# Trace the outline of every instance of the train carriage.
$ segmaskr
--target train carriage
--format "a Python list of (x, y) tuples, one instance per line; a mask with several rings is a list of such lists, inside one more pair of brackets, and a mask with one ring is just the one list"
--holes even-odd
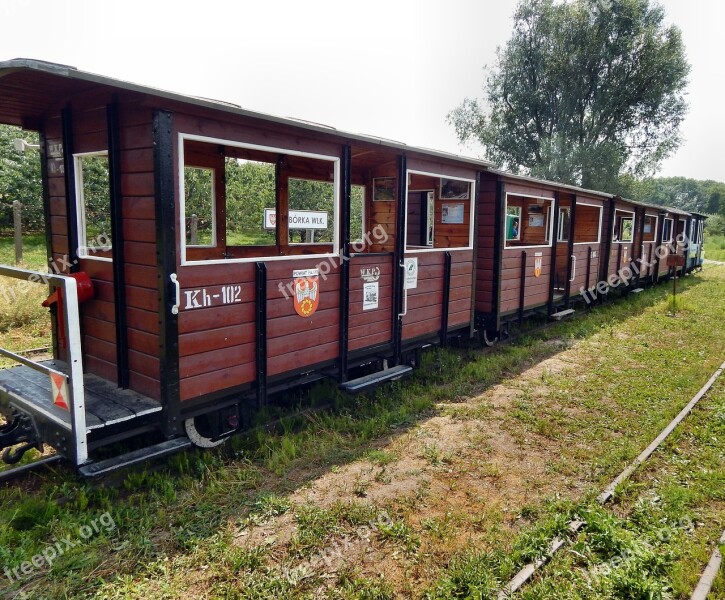
[(687, 233), (689, 225), (689, 212), (667, 207), (660, 207), (660, 214), (661, 222), (659, 234), (659, 259), (655, 277), (657, 281), (677, 275), (678, 277), (684, 275), (686, 264), (686, 255), (688, 243)]
[[(38, 365), (6, 351), (20, 366), (0, 372), (0, 402), (10, 421), (0, 436), (9, 463), (46, 441), (90, 475), (190, 444), (213, 446), (249, 422), (250, 415), (278, 390), (322, 378), (330, 378), (352, 393), (408, 373), (419, 348), (472, 332), (474, 225), (478, 172), (488, 164), (384, 140), (342, 133), (324, 126), (252, 113), (229, 104), (166, 93), (47, 63), (17, 59), (0, 65), (0, 121), (40, 131), (49, 259), (53, 275), (42, 280), (52, 289), (47, 303), (53, 312), (53, 360)], [(157, 431), (165, 441), (112, 463), (93, 463), (89, 458), (98, 447), (149, 431)], [(5, 266), (2, 275), (26, 279), (35, 275)], [(354, 368), (371, 364), (374, 372), (354, 379)]]
[(635, 279), (636, 283), (642, 285), (654, 283), (657, 271), (657, 249), (661, 242), (660, 233), (660, 226), (663, 219), (662, 207), (638, 203), (637, 218), (639, 222), (636, 232), (635, 247), (638, 251), (637, 272)]
[(610, 201), (606, 212), (604, 234), (605, 243), (604, 252), (605, 260), (602, 261), (601, 281), (608, 283), (607, 294), (613, 290), (630, 291), (636, 283), (638, 270), (636, 266), (640, 257), (641, 245), (639, 237), (642, 218), (639, 203), (619, 197), (613, 197)]
[(542, 313), (554, 319), (573, 313), (571, 305), (575, 300), (588, 297), (586, 291), (597, 284), (599, 269), (605, 206), (611, 195), (488, 169), (481, 177), (481, 191), (478, 208), (476, 274), (476, 325), (483, 339), (490, 343), (513, 321), (521, 321), (531, 313)]
[[(626, 266), (645, 265), (626, 287), (664, 277), (668, 270), (649, 260), (662, 243), (683, 254), (674, 236), (691, 231), (689, 270), (701, 262), (702, 215), (636, 203), (604, 193), (500, 172), (486, 162), (412, 147), (393, 141), (342, 132), (322, 125), (251, 112), (231, 104), (165, 92), (43, 62), (21, 59), (0, 63), (0, 122), (39, 131), (49, 273), (0, 265), (0, 276), (47, 287), (53, 345), (51, 360), (35, 361), (1, 348), (0, 354), (19, 364), (0, 371), (0, 409), (7, 421), (0, 429), (0, 443), (6, 463), (18, 462), (26, 450), (48, 444), (89, 476), (196, 445), (210, 448), (247, 425), (255, 412), (293, 386), (326, 378), (352, 394), (411, 373), (421, 348), (479, 334), (489, 344), (512, 322), (538, 312), (556, 320), (573, 312), (573, 303), (601, 298), (600, 283)], [(138, 450), (99, 461), (95, 450), (143, 434), (151, 434)]]
[(688, 235), (686, 272), (691, 272), (698, 268), (702, 268), (704, 261), (704, 253), (703, 248), (705, 223), (707, 216), (702, 214), (692, 212), (690, 216), (688, 231)]

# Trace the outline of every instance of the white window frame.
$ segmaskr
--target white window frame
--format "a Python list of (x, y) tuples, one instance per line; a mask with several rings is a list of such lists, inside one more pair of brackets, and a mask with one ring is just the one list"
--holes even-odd
[[(211, 171), (212, 201), (212, 244), (194, 244), (196, 245), (187, 244), (187, 247), (196, 249), (197, 248), (213, 248), (217, 246), (217, 228), (216, 203), (217, 199), (216, 190), (216, 169), (212, 167), (200, 166), (191, 164), (187, 165), (184, 165), (183, 168), (190, 168)], [(184, 225), (183, 229), (185, 238), (186, 227), (184, 218)], [(184, 194), (184, 207), (185, 205), (185, 189), (181, 189)]]
[[(586, 206), (596, 208), (599, 210), (599, 216), (597, 230), (597, 241), (574, 242), (574, 245), (583, 245), (600, 244), (601, 242), (602, 225), (603, 215), (603, 206), (599, 204), (595, 204), (582, 202), (576, 202), (576, 206)], [(576, 232), (576, 223), (575, 228), (574, 235)], [(575, 239), (576, 235), (573, 236)]]
[[(504, 231), (504, 250), (509, 249), (543, 248), (552, 247), (553, 227), (553, 219), (549, 219), (549, 213), (554, 204), (554, 197), (533, 196), (511, 192), (507, 192), (505, 200), (504, 214), (508, 214), (508, 200), (509, 196), (514, 196), (522, 198), (547, 201), (550, 202), (545, 218), (545, 228), (546, 226), (545, 239), (548, 240), (546, 244), (519, 246), (521, 245), (508, 246), (508, 242), (514, 240), (507, 240)], [(523, 221), (520, 221), (519, 241), (523, 228)]]
[[(571, 232), (567, 231), (567, 239), (562, 239), (562, 227), (563, 223), (562, 214), (566, 214), (566, 211), (569, 211), (569, 220), (571, 217), (571, 207), (561, 207), (560, 205), (559, 210), (558, 228), (557, 237), (557, 243), (569, 242), (570, 233)], [(571, 227), (568, 228), (571, 229)]]
[[(408, 169), (406, 173), (404, 224), (404, 228), (405, 254), (416, 254), (451, 251), (473, 250), (474, 228), (474, 215), (476, 192), (476, 184), (475, 179), (470, 179), (462, 177), (451, 176), (447, 174)], [(430, 189), (414, 190), (409, 188), (410, 176), (415, 174), (437, 178), (453, 179), (470, 183), (469, 206), (469, 229), (468, 234), (469, 242), (467, 246), (463, 247), (427, 248), (408, 248), (407, 241), (408, 225), (407, 221), (408, 197), (408, 193), (414, 191), (430, 191)], [(440, 197), (438, 201), (443, 201)], [(452, 203), (457, 200), (451, 200)]]
[[(428, 191), (426, 198), (426, 224), (431, 227), (426, 227), (425, 240), (425, 246), (434, 247), (435, 243), (435, 191)], [(432, 220), (428, 221), (431, 214), (430, 210), (432, 204)]]
[[(430, 194), (433, 194), (434, 214), (434, 221), (435, 219), (435, 190), (428, 188), (423, 188), (419, 189), (409, 189), (408, 194), (412, 193), (421, 194), (426, 193), (426, 215), (421, 214), (421, 219), (427, 219), (427, 202), (430, 197)], [(407, 214), (408, 204), (406, 198), (406, 245), (405, 243), (406, 252), (420, 249), (429, 249), (435, 244), (435, 223), (433, 223), (434, 227), (434, 232), (431, 246), (427, 244), (419, 246), (409, 246), (407, 242)]]
[[(185, 266), (219, 264), (226, 264), (275, 261), (285, 261), (307, 259), (320, 259), (338, 257), (342, 254), (339, 243), (340, 227), (339, 219), (340, 207), (340, 157), (248, 143), (187, 133), (178, 132), (178, 164), (179, 206), (180, 231), (185, 233), (177, 236), (180, 244), (180, 265)], [(183, 173), (184, 164), (184, 144), (186, 140), (286, 155), (321, 160), (333, 163), (333, 191), (334, 197), (333, 214), (334, 218), (332, 252), (313, 254), (280, 256), (276, 255), (219, 259), (191, 260), (187, 258), (187, 249), (184, 223), (185, 215), (185, 193)]]
[[(100, 256), (88, 251), (88, 245), (86, 225), (85, 203), (83, 182), (82, 159), (86, 157), (98, 157), (103, 156), (108, 158), (108, 150), (100, 150), (73, 154), (75, 187), (76, 216), (78, 235), (78, 244), (77, 253), (79, 258), (90, 260), (95, 260), (105, 262), (112, 262), (113, 258)], [(109, 175), (109, 214), (110, 212), (110, 197), (111, 193), (110, 184), (110, 172)], [(112, 250), (112, 245), (102, 248), (108, 251)], [(114, 219), (111, 213), (109, 218)]]
[[(615, 244), (632, 244), (634, 243), (636, 228), (636, 215), (634, 211), (630, 211), (622, 209), (615, 209), (615, 216), (613, 225), (613, 229), (611, 232), (611, 238)], [(625, 241), (618, 239), (614, 241), (615, 232), (619, 233), (617, 230), (617, 213), (623, 213), (631, 216), (632, 224), (632, 240)], [(628, 219), (631, 217), (623, 217)]]
[[(663, 238), (660, 243), (671, 243), (673, 240), (674, 223), (674, 219), (673, 218), (665, 217), (663, 223)], [(669, 221), (671, 225), (670, 226), (669, 239), (665, 239), (664, 236), (664, 226), (667, 222), (668, 221)]]
[[(649, 215), (645, 213), (644, 219), (650, 218), (654, 218), (654, 239), (646, 241), (642, 239), (642, 244), (647, 244), (656, 243), (657, 234), (658, 234), (659, 221), (659, 217), (656, 215)], [(643, 234), (644, 236), (644, 229)]]

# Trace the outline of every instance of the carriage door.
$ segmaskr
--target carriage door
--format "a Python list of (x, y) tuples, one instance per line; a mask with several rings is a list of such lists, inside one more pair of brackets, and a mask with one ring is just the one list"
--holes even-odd
[(443, 174), (408, 170), (405, 213), (405, 229), (403, 261), (402, 349), (436, 341), (445, 344), (449, 331), (470, 326), (472, 263), (471, 199), (475, 193), (475, 173), (468, 179), (447, 177)]

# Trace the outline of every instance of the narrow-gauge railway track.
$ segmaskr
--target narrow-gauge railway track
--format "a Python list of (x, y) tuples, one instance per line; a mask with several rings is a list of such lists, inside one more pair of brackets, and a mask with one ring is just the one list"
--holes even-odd
[[(603, 490), (596, 500), (601, 505), (605, 505), (613, 496), (618, 486), (625, 482), (640, 466), (644, 464), (677, 427), (691, 412), (725, 370), (725, 363), (724, 361), (711, 377), (679, 413), (647, 447)], [(506, 600), (523, 587), (533, 576), (540, 569), (545, 566), (556, 553), (567, 544), (567, 538), (557, 537), (550, 542), (548, 553), (537, 560), (527, 564), (504, 586), (498, 595), (498, 600)], [(569, 532), (575, 534), (587, 524), (581, 520), (572, 520), (568, 525)], [(699, 596), (702, 600), (706, 596)]]

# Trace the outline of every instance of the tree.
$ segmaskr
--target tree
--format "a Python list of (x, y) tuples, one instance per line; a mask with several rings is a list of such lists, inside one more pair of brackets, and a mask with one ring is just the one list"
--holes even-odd
[(723, 203), (723, 193), (720, 191), (712, 191), (709, 196), (707, 206), (707, 212), (710, 214), (717, 214), (722, 212), (725, 216), (725, 203)]
[(22, 214), (23, 228), (25, 232), (39, 232), (44, 230), (44, 215), (39, 151), (33, 150), (28, 150), (22, 153), (14, 149), (13, 140), (17, 138), (23, 139), (31, 144), (38, 144), (38, 133), (28, 132), (16, 127), (5, 125), (0, 125), (0, 229), (12, 231), (13, 225), (12, 203), (16, 200), (20, 201), (23, 206)]
[(627, 189), (625, 196), (632, 199), (701, 213), (714, 214), (723, 209), (720, 198), (725, 197), (725, 183), (709, 180), (698, 180), (681, 177), (669, 177), (667, 178), (651, 178), (640, 180), (623, 180), (621, 185)]
[(468, 98), (447, 116), (461, 142), (479, 141), (483, 146), (487, 158), (506, 170), (587, 187), (617, 191), (619, 174), (638, 176), (650, 173), (680, 144), (678, 129), (687, 109), (684, 97), (689, 70), (679, 28), (664, 25), (664, 9), (645, 0), (522, 0), (515, 11), (513, 36), (497, 53), (497, 60), (486, 81), (486, 102)]

